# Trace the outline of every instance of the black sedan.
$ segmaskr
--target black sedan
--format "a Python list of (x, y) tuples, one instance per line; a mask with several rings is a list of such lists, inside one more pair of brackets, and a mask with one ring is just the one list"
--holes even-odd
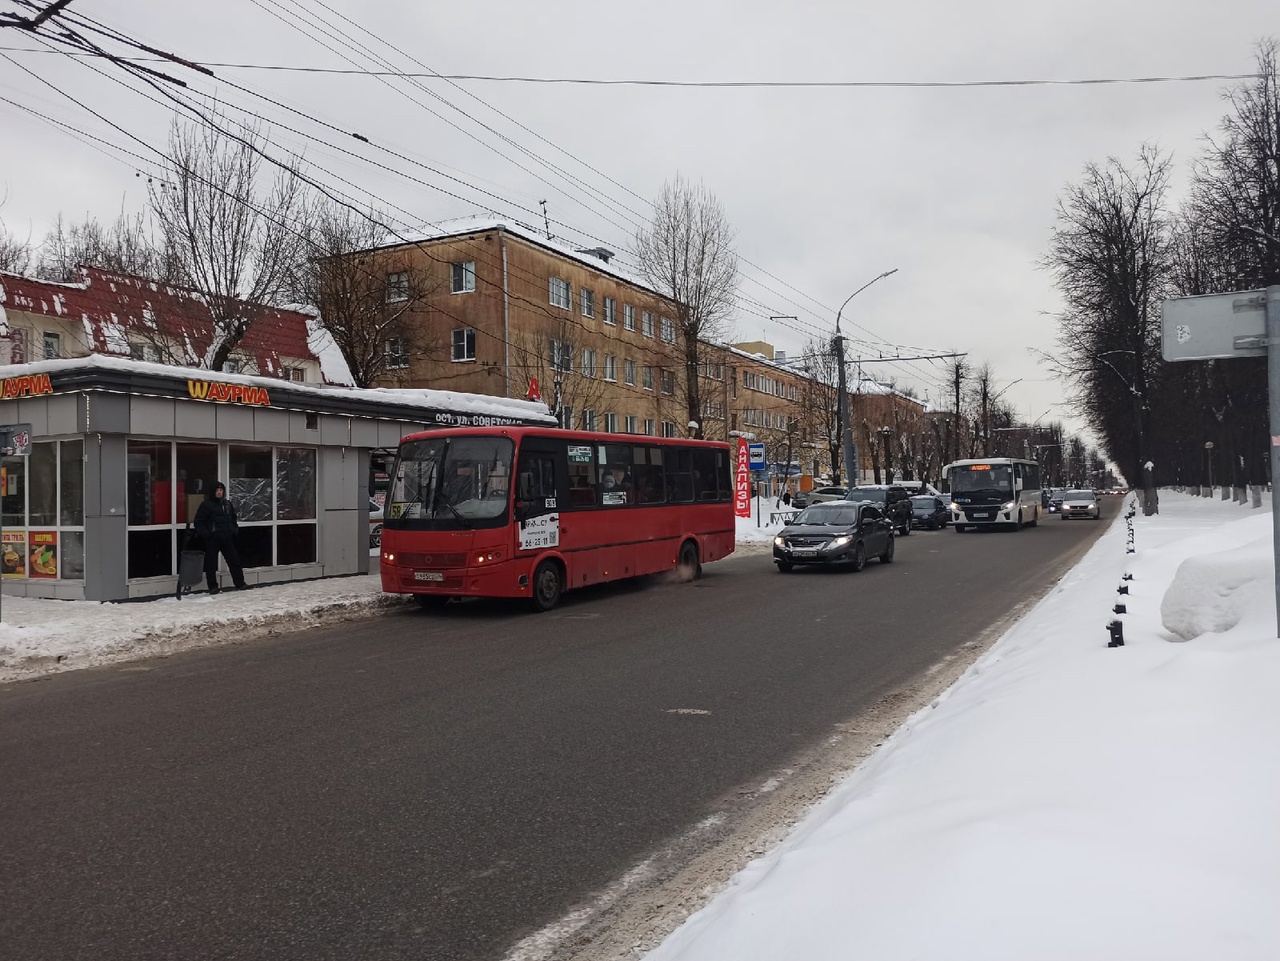
[(912, 527), (931, 530), (935, 530), (946, 527), (949, 521), (950, 513), (948, 508), (941, 499), (930, 495), (918, 495), (911, 498), (912, 516)]
[(861, 571), (869, 557), (877, 557), (882, 564), (893, 562), (895, 544), (894, 529), (879, 507), (871, 503), (837, 502), (814, 504), (800, 512), (774, 539), (773, 556), (779, 572), (791, 572), (795, 565), (844, 565), (855, 571)]

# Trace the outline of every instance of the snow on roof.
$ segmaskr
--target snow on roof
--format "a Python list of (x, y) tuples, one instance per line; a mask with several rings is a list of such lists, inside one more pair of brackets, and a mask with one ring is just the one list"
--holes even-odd
[[(214, 323), (203, 295), (194, 290), (138, 276), (82, 265), (80, 283), (57, 283), (9, 273), (0, 273), (0, 303), (13, 310), (59, 318), (79, 318), (83, 324), (86, 348), (96, 353), (123, 356), (130, 355), (129, 333), (135, 333), (146, 340), (157, 335), (182, 347), (192, 361), (205, 357), (212, 347)], [(258, 370), (271, 372), (283, 369), (282, 358), (307, 361), (315, 357), (308, 344), (307, 313), (263, 305), (244, 303), (245, 312), (253, 317), (238, 350), (252, 358)]]
[(546, 234), (527, 224), (490, 214), (452, 219), (429, 225), (427, 229), (409, 232), (406, 239), (400, 236), (388, 238), (385, 246), (402, 246), (416, 242), (437, 241), (500, 229), (529, 243), (542, 247), (590, 268), (665, 299), (671, 299), (656, 290), (635, 271), (618, 266), (616, 255), (608, 261), (560, 237), (547, 238)]
[(286, 389), (291, 393), (393, 404), (415, 409), (484, 415), (538, 422), (554, 426), (557, 422), (543, 402), (443, 390), (396, 388), (363, 388), (317, 385), (283, 381), (277, 378), (173, 366), (102, 355), (91, 355), (86, 357), (44, 361), (15, 365), (0, 365), (0, 379), (38, 373), (58, 373), (84, 369), (144, 373), (177, 379), (213, 380), (277, 390)]

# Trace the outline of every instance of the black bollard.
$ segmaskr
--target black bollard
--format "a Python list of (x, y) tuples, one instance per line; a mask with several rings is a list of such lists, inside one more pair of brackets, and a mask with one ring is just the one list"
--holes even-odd
[(1113, 612), (1117, 614), (1123, 614), (1127, 613), (1127, 606), (1123, 603), (1116, 603), (1113, 608)]
[(1129, 592), (1129, 588), (1127, 584), (1121, 584), (1117, 589), (1117, 593), (1120, 594), (1127, 595)]
[(1108, 623), (1107, 625), (1110, 637), (1108, 647), (1115, 647), (1124, 646), (1123, 629), (1123, 624), (1118, 618)]

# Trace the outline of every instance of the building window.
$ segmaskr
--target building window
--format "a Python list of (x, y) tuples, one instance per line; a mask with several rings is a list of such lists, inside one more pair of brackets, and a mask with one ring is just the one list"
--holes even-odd
[(562, 408), (559, 418), (559, 423), (563, 429), (573, 429), (573, 418), (574, 412), (572, 407), (567, 406)]
[(583, 426), (583, 430), (592, 431), (596, 431), (596, 415), (594, 410), (588, 408), (583, 410), (582, 418)]
[(604, 431), (610, 433), (618, 433), (618, 414), (610, 412), (604, 415)]
[(648, 436), (653, 436), (655, 431), (655, 420), (651, 418), (646, 418), (644, 424), (644, 433)]
[(634, 434), (638, 432), (638, 417), (629, 414), (625, 419), (625, 433)]
[(654, 388), (654, 382), (653, 367), (649, 366), (645, 366), (643, 369), (643, 389), (652, 391)]
[(594, 293), (591, 289), (585, 288), (580, 288), (580, 307), (582, 316), (590, 318), (594, 316)]
[(665, 394), (674, 394), (675, 388), (675, 381), (674, 372), (670, 370), (665, 369), (661, 371), (662, 392)]
[(235, 374), (241, 373), (242, 369), (242, 363), (240, 359), (232, 357), (227, 359), (223, 367), (224, 372)]
[(616, 356), (607, 353), (604, 358), (604, 370), (603, 379), (612, 382), (616, 382), (617, 378)]
[(662, 436), (670, 438), (676, 437), (676, 423), (669, 421), (663, 421), (662, 426)]
[(453, 362), (472, 361), (476, 360), (475, 347), (475, 330), (471, 328), (461, 328), (452, 330), (452, 341), (451, 358)]
[(451, 293), (474, 292), (476, 283), (475, 270), (475, 261), (451, 263)]
[(409, 296), (408, 272), (403, 271), (386, 274), (386, 300), (390, 302), (407, 300)]
[(554, 277), (549, 279), (549, 297), (551, 305), (565, 309), (569, 309), (571, 304), (571, 289), (568, 281)]
[(160, 363), (161, 359), (159, 349), (153, 344), (146, 344), (132, 343), (129, 345), (132, 359), (154, 363)]
[(603, 314), (602, 319), (604, 324), (615, 326), (617, 322), (616, 313), (616, 300), (610, 296), (603, 298)]
[(572, 370), (572, 347), (567, 341), (551, 340), (549, 344), (549, 362), (552, 370), (568, 372)]
[(593, 378), (597, 375), (596, 363), (597, 361), (595, 349), (583, 349), (581, 353), (581, 372), (584, 377)]
[(386, 341), (385, 347), (386, 367), (390, 369), (402, 369), (409, 367), (409, 350), (407, 342), (400, 338), (391, 338)]
[(642, 313), (642, 332), (643, 336), (651, 338), (654, 336), (654, 323), (653, 314), (647, 310)]
[(661, 334), (661, 339), (668, 343), (675, 343), (676, 339), (675, 322), (669, 318), (664, 317), (660, 318)]
[(300, 383), (305, 382), (305, 372), (302, 368), (296, 367), (287, 367), (283, 369), (282, 375), (285, 380), (292, 382)]
[(636, 330), (636, 319), (635, 306), (628, 304), (624, 304), (623, 319), (624, 317), (624, 329), (631, 331)]
[(43, 355), (44, 359), (59, 359), (61, 356), (60, 341), (60, 335), (52, 332), (45, 332), (43, 335)]
[(636, 360), (628, 359), (624, 361), (624, 383), (629, 386), (636, 386), (637, 380), (637, 365)]
[(724, 365), (719, 363), (705, 362), (702, 366), (702, 372), (703, 376), (717, 380), (724, 380)]

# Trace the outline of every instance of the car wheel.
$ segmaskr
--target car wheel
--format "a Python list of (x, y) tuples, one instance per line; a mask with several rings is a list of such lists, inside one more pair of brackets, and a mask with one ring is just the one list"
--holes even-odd
[(779, 572), (784, 573), (790, 573), (793, 569), (793, 564), (786, 561), (779, 560), (775, 562)]
[(678, 570), (683, 577), (692, 580), (700, 578), (702, 570), (699, 558), (697, 545), (691, 540), (682, 545), (678, 562)]
[(382, 533), (382, 525), (379, 525), (372, 529), (370, 536), (370, 549), (379, 549), (381, 545)]
[(902, 536), (909, 536), (911, 532), (911, 527), (909, 522), (900, 528), (899, 531)]
[(894, 559), (896, 538), (890, 537), (885, 551), (879, 557), (880, 564), (887, 564), (892, 563)]
[(953, 527), (954, 532), (958, 534), (965, 533), (966, 529), (965, 525), (960, 524), (956, 523)]
[(531, 603), (536, 611), (545, 612), (555, 608), (563, 592), (563, 577), (558, 563), (548, 560), (539, 564), (535, 571), (532, 582)]
[(864, 543), (860, 541), (856, 543), (850, 556), (850, 564), (853, 571), (856, 572), (862, 571), (866, 563), (866, 555)]

